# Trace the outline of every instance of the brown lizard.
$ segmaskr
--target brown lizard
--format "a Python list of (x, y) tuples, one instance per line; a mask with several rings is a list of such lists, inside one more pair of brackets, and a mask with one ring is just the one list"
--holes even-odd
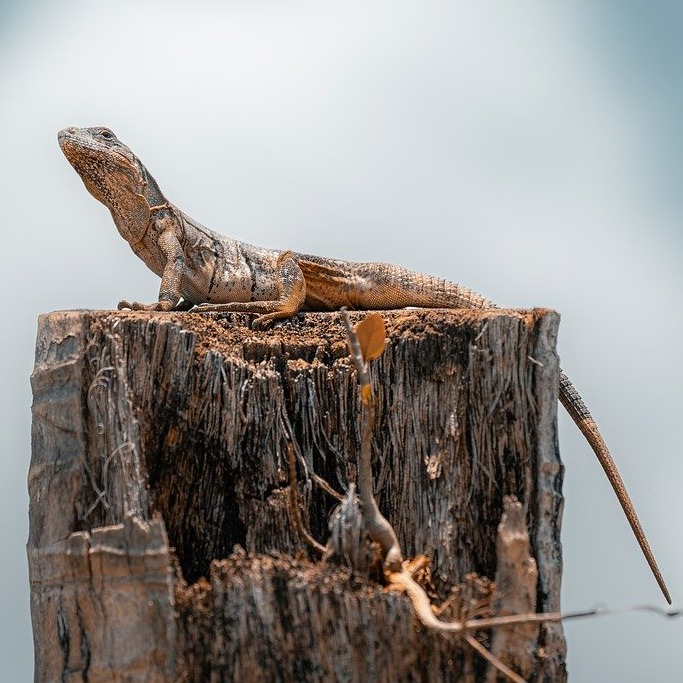
[[(193, 307), (198, 311), (235, 311), (259, 313), (253, 324), (257, 326), (295, 315), (301, 310), (334, 311), (344, 307), (363, 310), (415, 307), (495, 309), (491, 301), (463, 286), (387, 263), (358, 263), (259, 247), (226, 237), (203, 226), (185, 214), (167, 200), (142, 162), (107, 127), (72, 128), (59, 131), (58, 139), (63, 152), (91, 194), (108, 208), (121, 235), (151, 270), (162, 278), (158, 301), (149, 304), (121, 301), (117, 308), (158, 311), (187, 310)], [(593, 449), (613, 488), (645, 557), (666, 600), (671, 603), (670, 595), (622, 479), (593, 418), (568, 377), (560, 370), (560, 400)]]

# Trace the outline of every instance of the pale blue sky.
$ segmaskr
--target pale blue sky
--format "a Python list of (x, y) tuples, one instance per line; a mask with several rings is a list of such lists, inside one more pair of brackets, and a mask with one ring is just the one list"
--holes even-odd
[[(25, 554), (27, 519), (26, 475), (30, 454), (30, 375), (37, 314), (56, 309), (113, 307), (120, 298), (154, 300), (159, 283), (119, 237), (106, 210), (90, 197), (59, 151), (55, 132), (68, 125), (110, 125), (142, 158), (172, 201), (210, 227), (256, 244), (361, 260), (388, 260), (461, 282), (508, 306), (550, 306), (563, 313), (559, 345), (563, 365), (591, 406), (628, 484), (674, 598), (681, 605), (683, 581), (680, 420), (683, 413), (681, 354), (683, 275), (682, 193), (683, 165), (683, 5), (676, 2), (456, 2), (377, 0), (362, 2), (120, 2), (106, 6), (69, 0), (58, 3), (0, 3), (0, 186), (4, 264), (0, 278), (8, 309), (2, 343), (4, 477), (0, 485), (3, 520), (0, 542), (6, 550), (0, 604), (4, 616), (0, 646), (3, 680), (28, 680), (33, 667)], [(663, 601), (594, 456), (565, 415), (560, 416), (561, 453), (566, 466), (564, 609), (576, 609), (603, 602), (616, 606)], [(570, 672), (574, 681), (670, 680), (679, 670), (683, 623), (661, 621), (650, 615), (629, 615), (567, 625)]]

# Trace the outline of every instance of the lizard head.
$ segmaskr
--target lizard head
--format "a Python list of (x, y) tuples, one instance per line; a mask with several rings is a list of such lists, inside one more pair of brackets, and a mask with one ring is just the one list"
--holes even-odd
[(148, 225), (150, 217), (150, 208), (166, 202), (156, 183), (142, 163), (125, 144), (121, 142), (111, 130), (105, 127), (76, 128), (70, 127), (58, 132), (58, 140), (64, 155), (79, 175), (90, 193), (99, 201), (109, 208), (119, 229), (126, 240), (132, 243), (141, 238)]

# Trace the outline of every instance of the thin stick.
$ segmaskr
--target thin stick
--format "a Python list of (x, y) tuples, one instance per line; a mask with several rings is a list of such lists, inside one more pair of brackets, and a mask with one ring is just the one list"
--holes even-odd
[(298, 533), (303, 539), (318, 555), (322, 556), (325, 551), (325, 547), (316, 541), (304, 526), (302, 522), (298, 505), (296, 467), (296, 456), (294, 447), (292, 443), (288, 441), (289, 489), (289, 501), (290, 513), (292, 517)]
[(488, 662), (507, 678), (514, 683), (526, 683), (526, 681), (492, 654), (472, 636), (466, 633), (465, 638), (466, 642), (483, 658)]
[(346, 308), (341, 308), (341, 315), (346, 331), (352, 358), (358, 372), (361, 394), (368, 397), (361, 410), (362, 420), (362, 436), (358, 478), (359, 494), (362, 504), (364, 526), (371, 539), (379, 544), (382, 550), (385, 570), (397, 572), (402, 571), (402, 552), (397, 538), (392, 526), (381, 513), (374, 498), (371, 461), (372, 441), (372, 427), (374, 419), (374, 405), (369, 378), (358, 338), (352, 326)]

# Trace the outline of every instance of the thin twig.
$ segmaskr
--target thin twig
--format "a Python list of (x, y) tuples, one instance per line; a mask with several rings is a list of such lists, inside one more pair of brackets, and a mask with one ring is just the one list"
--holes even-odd
[(302, 522), (298, 505), (296, 467), (296, 456), (294, 447), (292, 443), (288, 441), (289, 489), (289, 501), (290, 513), (294, 521), (295, 526), (299, 534), (303, 539), (318, 555), (322, 556), (325, 551), (325, 547), (316, 541), (304, 526)]
[(526, 681), (492, 654), (470, 634), (466, 634), (465, 637), (466, 642), (483, 658), (507, 678), (514, 683), (526, 683)]
[(315, 473), (311, 473), (310, 476), (311, 480), (315, 482), (318, 486), (335, 499), (340, 502), (344, 499), (344, 496), (336, 491), (327, 481)]
[(372, 428), (374, 417), (374, 404), (366, 364), (363, 358), (360, 343), (351, 323), (346, 308), (341, 308), (342, 320), (346, 329), (349, 348), (359, 376), (361, 395), (368, 397), (361, 407), (362, 435), (358, 477), (359, 494), (362, 504), (363, 522), (369, 537), (381, 546), (385, 569), (397, 572), (402, 570), (402, 554), (399, 542), (392, 526), (381, 513), (374, 498), (371, 461), (372, 441)]

